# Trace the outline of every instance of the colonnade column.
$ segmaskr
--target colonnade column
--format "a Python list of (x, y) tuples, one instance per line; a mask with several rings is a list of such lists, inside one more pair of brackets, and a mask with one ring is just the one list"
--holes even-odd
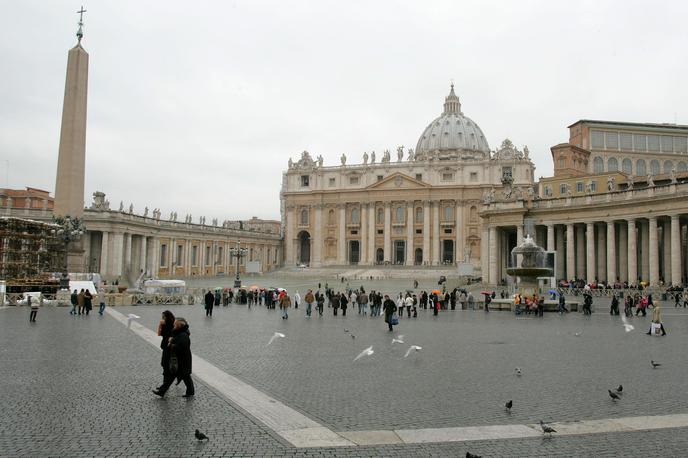
[(656, 286), (659, 282), (659, 273), (658, 238), (657, 221), (656, 217), (649, 217), (649, 257), (649, 276), (650, 286)]
[(581, 279), (586, 277), (585, 264), (586, 266), (586, 255), (585, 234), (585, 227), (581, 225), (576, 227), (576, 253), (575, 257), (576, 261), (576, 278)]
[(408, 266), (412, 266), (414, 263), (414, 237), (413, 214), (413, 201), (409, 201), (407, 204), (407, 209), (406, 226), (407, 230), (406, 237), (406, 255), (405, 264)]
[(628, 281), (628, 249), (627, 251), (628, 243), (628, 226), (624, 224), (619, 224), (619, 250), (618, 277), (621, 282)]
[(627, 219), (628, 228), (627, 241), (628, 241), (627, 248), (628, 272), (628, 280), (629, 284), (637, 284), (637, 280), (638, 276), (637, 271), (637, 237), (635, 223), (635, 219)]
[(433, 202), (432, 205), (433, 236), (432, 241), (432, 265), (440, 265), (440, 230), (439, 207), (439, 202)]
[(681, 240), (680, 221), (678, 215), (671, 215), (671, 276), (673, 285), (680, 285), (682, 281), (682, 253)]
[(597, 262), (596, 271), (596, 276), (598, 279), (598, 281), (603, 281), (607, 279), (607, 264), (606, 247), (607, 243), (606, 238), (606, 231), (601, 227), (597, 227), (597, 237), (596, 258)]
[(322, 204), (315, 204), (314, 232), (313, 241), (312, 265), (315, 267), (321, 266), (322, 258), (322, 208), (323, 208)]
[(607, 230), (606, 243), (607, 278), (607, 282), (613, 284), (617, 280), (616, 263), (616, 251), (615, 228), (615, 224), (613, 220), (606, 223)]
[(284, 238), (286, 258), (284, 262), (288, 265), (295, 265), (294, 246), (296, 236), (295, 231), (295, 221), (294, 206), (289, 206), (285, 208), (285, 231)]
[(490, 227), (489, 230), (489, 272), (489, 284), (498, 284), (497, 273), (497, 257), (498, 253), (497, 232), (497, 227)]
[(123, 254), (124, 234), (115, 232), (113, 235), (113, 240), (112, 267), (111, 274), (115, 276), (122, 276), (122, 262)]
[(123, 258), (124, 256), (123, 263), (123, 271), (128, 269), (131, 273), (131, 266), (132, 244), (132, 233), (125, 233), (123, 236)]
[(554, 224), (547, 224), (547, 240), (546, 244), (547, 248), (547, 251), (551, 251), (549, 252), (555, 251), (555, 233)]
[(594, 227), (594, 223), (587, 223), (586, 226), (586, 282), (590, 283), (594, 282), (595, 278), (595, 248)]
[(670, 220), (666, 220), (661, 223), (662, 233), (662, 267), (662, 274), (661, 278), (666, 286), (672, 284), (671, 261), (671, 241)]
[(490, 280), (489, 275), (489, 258), (488, 254), (489, 240), (489, 232), (488, 228), (484, 226), (482, 230), (481, 245), (481, 274), (483, 283), (489, 284)]
[(465, 238), (464, 240), (463, 228), (461, 223), (462, 217), (462, 208), (461, 201), (457, 200), (455, 202), (455, 245), (455, 263), (463, 262), (464, 260)]
[(373, 265), (375, 264), (375, 242), (376, 238), (375, 213), (375, 202), (370, 202), (368, 210), (369, 215), (368, 220), (368, 238), (366, 242), (368, 245), (368, 264)]
[(391, 262), (391, 202), (385, 202), (384, 207), (384, 259), (385, 263)]
[(368, 252), (368, 238), (369, 238), (367, 225), (368, 219), (368, 204), (362, 202), (360, 212), (360, 238), (361, 236), (360, 249), (359, 264), (366, 265), (368, 264), (367, 254)]
[(345, 237), (346, 239), (346, 207), (343, 203), (338, 206), (339, 212), (339, 219), (338, 217), (339, 224), (338, 247), (338, 264), (342, 265), (346, 264)]
[(574, 224), (570, 223), (566, 225), (566, 278), (570, 280), (575, 278), (575, 245), (574, 228)]
[(108, 248), (109, 242), (109, 233), (105, 231), (102, 231), (101, 247), (100, 264), (100, 271), (101, 275), (105, 276), (110, 274), (109, 261), (109, 252)]
[(423, 201), (423, 248), (423, 265), (429, 265), (431, 260), (430, 251), (430, 202), (426, 200), (427, 201)]
[(566, 278), (565, 268), (566, 258), (564, 238), (564, 226), (559, 225), (555, 227), (556, 244), (555, 242), (556, 250), (556, 264), (557, 279)]

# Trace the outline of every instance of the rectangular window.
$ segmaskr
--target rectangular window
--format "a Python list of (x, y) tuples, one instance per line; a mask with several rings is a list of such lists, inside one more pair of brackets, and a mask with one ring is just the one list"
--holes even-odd
[(304, 187), (308, 187), (309, 185), (309, 175), (302, 175), (301, 178), (301, 186)]
[(334, 187), (336, 184), (335, 178), (329, 178), (329, 181), (328, 182), (330, 187)]
[(383, 235), (384, 231), (382, 229), (378, 229), (377, 232), (378, 235)]
[(423, 230), (422, 232), (422, 229), (416, 229), (415, 232), (417, 234), (422, 234)]
[(443, 174), (442, 172), (442, 181), (452, 181), (453, 179), (453, 173), (448, 172), (444, 172)]
[(634, 148), (632, 148), (636, 151), (647, 151), (646, 136), (644, 135), (640, 135), (634, 134), (633, 137)]
[(544, 191), (545, 196), (549, 197), (552, 196), (552, 190), (551, 186), (545, 186)]
[(592, 130), (591, 133), (591, 144), (592, 148), (597, 148), (599, 149), (604, 148), (604, 136), (603, 132), (599, 131)]
[(216, 264), (222, 264), (223, 260), (223, 247), (218, 247), (218, 250)]
[(418, 181), (422, 181), (422, 174), (415, 174), (415, 179)]
[(193, 266), (197, 266), (198, 264), (198, 246), (192, 246), (192, 264)]
[(606, 149), (612, 149), (617, 150), (619, 145), (618, 138), (618, 133), (616, 132), (606, 132), (605, 135), (605, 139)]
[(673, 140), (671, 136), (662, 136), (661, 139), (661, 150), (664, 152), (673, 152)]
[(596, 183), (595, 181), (591, 181), (590, 184), (590, 189), (592, 193), (596, 192)]
[(177, 266), (181, 266), (183, 262), (183, 245), (179, 245), (177, 246), (176, 259), (176, 264)]
[(211, 261), (211, 247), (209, 246), (206, 247), (205, 263), (206, 265), (210, 265)]
[(576, 192), (580, 193), (583, 192), (584, 188), (583, 182), (577, 182), (576, 185)]
[(470, 181), (474, 182), (478, 181), (478, 173), (476, 172), (470, 172), (469, 178), (470, 176)]
[(160, 266), (163, 267), (167, 265), (167, 246), (168, 245), (164, 244), (160, 246)]
[(351, 185), (355, 185), (359, 184), (359, 177), (355, 176), (353, 176), (349, 178), (349, 182)]
[(450, 234), (452, 233), (452, 229), (444, 229), (444, 234)]
[(648, 146), (648, 150), (651, 151), (659, 151), (660, 149), (660, 137), (656, 135), (649, 135), (647, 136)]
[(629, 133), (620, 133), (620, 138), (621, 150), (628, 151), (632, 150), (632, 135)]
[(382, 181), (384, 177), (382, 176), (384, 175), (377, 175), (377, 181)]
[(567, 185), (565, 184), (561, 184), (560, 187), (560, 193), (561, 195), (565, 195), (567, 190)]
[(502, 166), (502, 178), (505, 179), (511, 179), (512, 177), (512, 167), (508, 166), (504, 166), (503, 168)]
[(688, 138), (686, 137), (675, 137), (673, 138), (674, 142), (674, 151), (677, 152), (686, 153), (688, 150)]
[(351, 233), (351, 235), (357, 235), (358, 233), (358, 231), (356, 230), (352, 230)]
[(566, 164), (566, 160), (563, 158), (561, 158), (558, 160), (559, 168), (565, 168)]

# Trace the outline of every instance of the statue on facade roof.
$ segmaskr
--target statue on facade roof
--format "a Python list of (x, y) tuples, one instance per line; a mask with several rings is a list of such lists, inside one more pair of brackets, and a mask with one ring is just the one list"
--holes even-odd
[(367, 152), (364, 152), (363, 157), (363, 164), (367, 166), (368, 160), (369, 157)]
[(134, 204), (130, 203), (129, 210), (129, 214), (133, 214), (133, 205)]
[(670, 171), (670, 176), (671, 184), (677, 184), (676, 169), (672, 167), (672, 168)]
[(626, 190), (633, 190), (634, 188), (634, 175), (629, 175), (627, 179), (627, 186)]
[(647, 177), (647, 183), (648, 187), (654, 187), (655, 185), (653, 177), (651, 174), (648, 174)]
[(414, 149), (410, 148), (408, 150), (408, 161), (415, 161)]
[(527, 146), (528, 145), (524, 146), (523, 153), (525, 160), (529, 160), (529, 150)]
[(145, 205), (144, 212), (143, 216), (146, 217), (147, 217), (149, 212), (149, 208), (146, 206)]
[(120, 201), (119, 212), (123, 212), (124, 210), (124, 206), (123, 201)]
[(346, 159), (347, 159), (345, 154), (343, 152), (340, 158), (342, 167), (343, 166), (346, 165)]
[(607, 180), (607, 188), (609, 192), (612, 192), (616, 190), (616, 186), (615, 177), (611, 176), (609, 176)]
[(292, 169), (294, 164), (293, 165), (293, 161), (291, 157), (288, 160), (288, 169)]
[(376, 157), (374, 149), (371, 153), (370, 159), (371, 157), (371, 164), (374, 164), (376, 160)]
[(322, 155), (318, 155), (317, 158), (318, 167), (322, 168), (323, 166), (324, 159), (323, 159)]
[(403, 159), (404, 154), (403, 147), (404, 149), (403, 145), (397, 148), (397, 155), (398, 157), (397, 162), (401, 162)]
[(385, 150), (381, 161), (383, 163), (389, 163), (391, 158), (389, 150)]

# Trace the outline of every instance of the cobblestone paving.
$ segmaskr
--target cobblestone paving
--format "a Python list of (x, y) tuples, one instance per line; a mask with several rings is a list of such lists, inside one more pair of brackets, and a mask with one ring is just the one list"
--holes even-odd
[[(205, 319), (201, 306), (174, 307), (174, 312), (191, 320), (193, 351), (221, 368), (336, 430), (355, 430), (522, 423), (644, 415), (688, 412), (683, 382), (688, 373), (684, 355), (688, 323), (686, 314), (665, 318), (670, 336), (663, 339), (640, 334), (650, 322), (646, 318), (634, 333), (625, 334), (617, 319), (595, 314), (589, 321), (578, 315), (561, 317), (549, 315), (543, 320), (517, 320), (509, 314), (474, 312), (448, 312), (435, 319), (426, 313), (412, 323), (403, 318), (399, 333), (406, 334), (406, 342), (424, 346), (423, 351), (405, 360), (399, 354), (406, 349), (392, 347), (382, 322), (356, 316), (307, 320), (293, 310), (286, 322), (276, 312), (258, 308), (250, 311), (233, 306), (215, 311), (213, 319)], [(1, 388), (0, 456), (462, 456), (468, 451), (485, 456), (684, 456), (688, 451), (688, 428), (640, 432), (529, 439), (326, 449), (293, 449), (199, 382), (195, 400), (182, 399), (183, 388), (172, 389), (165, 400), (158, 400), (148, 391), (160, 381), (159, 353), (109, 316), (70, 317), (66, 308), (41, 308), (37, 323), (29, 325), (27, 308), (11, 308), (0, 315)], [(157, 307), (121, 307), (120, 312), (142, 315), (141, 323), (153, 330), (161, 309)], [(606, 388), (624, 383), (624, 400), (614, 404), (606, 395)], [(372, 343), (376, 354), (353, 365), (353, 355)], [(211, 437), (210, 443), (197, 444), (192, 435), (197, 426)], [(267, 337), (279, 328), (288, 336), (266, 348)], [(506, 397), (515, 399), (514, 413), (508, 416), (501, 407)], [(654, 371), (649, 367), (649, 359), (661, 360), (665, 366)], [(525, 374), (518, 379), (511, 371), (518, 364)], [(343, 330), (346, 326), (358, 336), (352, 340)]]

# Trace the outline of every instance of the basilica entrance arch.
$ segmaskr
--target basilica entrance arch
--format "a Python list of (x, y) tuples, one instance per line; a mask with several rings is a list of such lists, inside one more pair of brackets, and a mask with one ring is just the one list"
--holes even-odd
[(349, 243), (349, 264), (358, 264), (360, 261), (360, 242), (357, 240), (350, 240)]
[(384, 251), (382, 248), (378, 248), (376, 251), (376, 256), (375, 258), (376, 264), (380, 264), (384, 263)]
[(423, 260), (423, 250), (420, 248), (416, 248), (414, 254), (414, 264), (417, 265), (421, 265)]
[(442, 260), (444, 264), (454, 264), (454, 240), (442, 240)]
[(311, 239), (310, 234), (306, 231), (302, 231), (297, 235), (298, 243), (298, 261), (300, 264), (304, 264), (308, 265), (310, 262), (310, 245)]
[(404, 240), (394, 240), (393, 243), (393, 264), (398, 265), (403, 265), (405, 261), (406, 244)]

